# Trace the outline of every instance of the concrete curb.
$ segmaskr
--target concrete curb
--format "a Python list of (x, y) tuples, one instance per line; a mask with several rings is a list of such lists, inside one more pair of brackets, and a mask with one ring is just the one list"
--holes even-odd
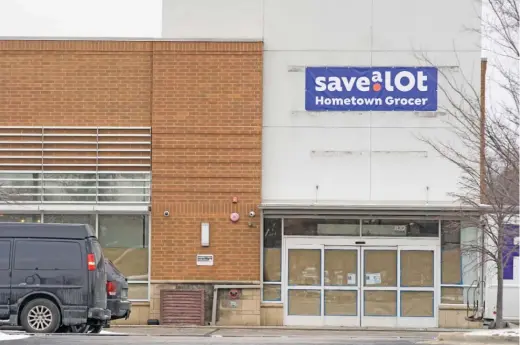
[(508, 344), (512, 343), (519, 344), (519, 336), (476, 336), (465, 333), (447, 333), (445, 334), (440, 334), (437, 338), (438, 341), (451, 341), (471, 343), (497, 344)]
[(339, 331), (350, 332), (354, 331), (387, 332), (419, 332), (443, 333), (464, 332), (479, 331), (483, 329), (455, 329), (433, 328), (395, 328), (373, 327), (306, 327), (284, 326), (188, 326), (166, 325), (111, 325), (110, 329), (139, 328), (143, 328), (158, 329), (162, 328), (169, 329), (175, 328), (180, 329), (199, 329), (222, 330), (259, 330), (304, 331)]
[[(126, 337), (130, 336), (135, 337), (186, 337), (190, 338), (197, 337), (212, 337), (212, 335), (210, 334), (150, 334), (139, 333), (131, 334), (133, 333), (118, 334), (114, 333), (104, 334), (86, 334), (64, 333), (43, 334), (29, 333), (22, 333), (26, 335), (33, 337)], [(13, 335), (21, 334), (17, 332), (7, 331), (3, 334)]]

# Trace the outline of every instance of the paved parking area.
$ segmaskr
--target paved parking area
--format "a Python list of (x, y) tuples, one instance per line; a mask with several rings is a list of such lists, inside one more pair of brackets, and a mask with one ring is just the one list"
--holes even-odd
[(449, 345), (459, 342), (447, 336), (444, 342), (438, 342), (435, 338), (457, 334), (440, 330), (436, 331), (378, 330), (317, 329), (225, 328), (199, 327), (188, 328), (164, 327), (114, 327), (95, 335), (77, 334), (29, 335), (18, 329), (0, 329), (0, 345), (19, 345), (23, 344), (34, 345), (105, 344), (169, 344), (218, 345), (235, 344), (250, 345), (276, 344), (331, 345), (341, 344), (350, 345), (405, 345), (426, 344)]
[(118, 344), (141, 344), (145, 345), (162, 344), (219, 345), (245, 344), (250, 345), (277, 345), (290, 344), (313, 345), (337, 345), (341, 344), (348, 345), (411, 345), (418, 344), (423, 341), (420, 339), (376, 338), (370, 337), (346, 338), (333, 336), (312, 338), (299, 336), (289, 337), (279, 337), (275, 336), (269, 337), (223, 337), (219, 336), (199, 337), (169, 336), (139, 336), (135, 335), (123, 336), (97, 335), (35, 335), (28, 338), (17, 340), (9, 340), (0, 342), (3, 345), (59, 345), (82, 344), (107, 345)]

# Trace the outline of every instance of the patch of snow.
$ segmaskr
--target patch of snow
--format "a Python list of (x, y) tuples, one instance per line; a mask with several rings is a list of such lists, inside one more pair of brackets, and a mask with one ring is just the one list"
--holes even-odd
[(507, 328), (506, 329), (486, 330), (471, 332), (467, 333), (468, 335), (473, 336), (490, 336), (509, 337), (519, 337), (520, 335), (520, 329), (516, 328), (515, 329)]
[(121, 333), (113, 332), (102, 330), (99, 334), (115, 335), (125, 335), (127, 334)]
[(26, 335), (21, 335), (23, 334), (17, 335), (13, 335), (7, 334), (0, 332), (0, 341), (18, 340), (27, 338), (30, 336)]

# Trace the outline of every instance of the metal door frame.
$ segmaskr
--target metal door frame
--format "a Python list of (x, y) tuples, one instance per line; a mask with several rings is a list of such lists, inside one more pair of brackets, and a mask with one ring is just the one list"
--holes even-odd
[[(349, 322), (341, 324), (343, 317), (325, 317), (324, 312), (324, 290), (354, 290), (355, 288), (345, 287), (325, 286), (324, 277), (324, 250), (331, 249), (357, 250), (358, 255), (357, 290), (357, 309), (358, 327), (370, 327), (371, 318), (377, 318), (377, 326), (381, 328), (381, 322), (385, 323), (382, 327), (406, 327), (413, 328), (438, 327), (438, 320), (440, 297), (440, 250), (438, 238), (394, 238), (367, 237), (363, 238), (355, 237), (318, 237), (286, 236), (283, 240), (282, 262), (284, 266), (282, 282), (284, 325), (311, 326), (348, 326)], [(397, 315), (393, 317), (371, 317), (367, 320), (363, 315), (364, 311), (364, 250), (397, 250), (397, 286), (393, 288), (379, 287), (369, 288), (365, 290), (389, 290), (396, 291), (397, 297)], [(400, 253), (405, 250), (421, 250), (434, 252), (434, 286), (426, 288), (416, 288), (400, 287), (400, 280), (401, 276)], [(321, 282), (320, 286), (288, 286), (288, 249), (320, 249), (320, 276)], [(434, 303), (433, 307), (434, 317), (401, 317), (400, 298), (400, 291), (434, 291)], [(288, 307), (289, 301), (288, 294), (290, 289), (301, 290), (320, 290), (320, 316), (292, 316), (288, 314)]]
[[(323, 279), (322, 286), (323, 290), (322, 295), (322, 303), (325, 308), (325, 291), (356, 291), (356, 316), (338, 316), (326, 315), (324, 308), (322, 314), (322, 322), (324, 326), (359, 327), (361, 320), (360, 293), (361, 271), (361, 261), (360, 257), (361, 249), (359, 246), (325, 246), (324, 244), (322, 251), (322, 271)], [(324, 267), (325, 259), (325, 250), (331, 250), (356, 251), (356, 285), (349, 286), (345, 285), (341, 286), (325, 285), (324, 277), (325, 273)]]
[[(287, 244), (283, 252), (283, 261), (286, 267), (282, 282), (282, 290), (284, 294), (284, 302), (283, 306), (284, 316), (284, 325), (313, 326), (323, 326), (323, 314), (324, 310), (323, 299), (323, 279), (324, 275), (323, 268), (324, 264), (323, 259), (323, 245), (315, 244), (306, 244), (302, 245), (296, 244)], [(289, 276), (289, 263), (288, 252), (292, 249), (320, 250), (320, 286), (288, 286)], [(289, 315), (289, 290), (313, 290), (320, 291), (320, 316), (307, 316)]]
[[(438, 327), (440, 296), (440, 276), (441, 272), (440, 265), (441, 262), (439, 245), (419, 246), (404, 245), (397, 248), (399, 249), (398, 256), (398, 260), (400, 265), (401, 252), (406, 251), (433, 251), (433, 287), (405, 287), (401, 286), (401, 267), (399, 265), (398, 270), (399, 274), (398, 279), (399, 284), (398, 299), (398, 327), (423, 328), (433, 328)], [(417, 317), (405, 317), (401, 316), (401, 303), (400, 298), (401, 292), (405, 292), (408, 291), (422, 291), (433, 292), (434, 299), (433, 300), (433, 313), (432, 317), (419, 316)]]
[[(362, 275), (363, 279), (360, 283), (361, 297), (361, 322), (360, 326), (365, 327), (396, 327), (398, 323), (399, 309), (400, 302), (399, 299), (399, 285), (400, 269), (399, 251), (397, 246), (365, 246), (361, 248), (361, 261)], [(365, 251), (396, 251), (396, 287), (376, 286), (366, 286), (365, 257)], [(365, 291), (396, 291), (396, 316), (369, 316), (365, 315)]]

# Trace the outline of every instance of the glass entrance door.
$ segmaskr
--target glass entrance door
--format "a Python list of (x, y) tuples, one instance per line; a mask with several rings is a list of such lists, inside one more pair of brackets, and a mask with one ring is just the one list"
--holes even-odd
[(436, 287), (439, 283), (438, 278), (440, 276), (439, 267), (435, 263), (440, 261), (438, 257), (438, 251), (436, 247), (416, 246), (399, 246), (399, 313), (398, 326), (403, 327), (437, 327), (438, 323), (438, 295), (436, 292)]
[(284, 306), (285, 312), (285, 325), (318, 326), (323, 324), (322, 316), (323, 314), (323, 269), (322, 258), (323, 246), (302, 245), (288, 248), (286, 257), (287, 267), (287, 278), (286, 282), (287, 288), (286, 302)]
[(367, 247), (362, 249), (362, 259), (363, 277), (361, 286), (362, 294), (362, 312), (361, 325), (365, 327), (393, 327), (397, 326), (398, 284), (398, 251), (397, 247)]
[(324, 325), (331, 326), (357, 327), (360, 323), (359, 302), (359, 268), (360, 264), (358, 247), (326, 247), (324, 249), (324, 283), (323, 292), (324, 308), (323, 319)]
[(438, 262), (438, 246), (338, 246), (316, 245), (287, 245), (285, 252), (286, 272), (284, 279), (285, 310), (285, 325), (312, 326), (373, 327), (437, 327), (437, 313), (438, 297), (436, 291), (440, 275), (434, 262)]
[(360, 325), (359, 300), (359, 248), (354, 246), (350, 247), (316, 246), (295, 246), (287, 249), (287, 302), (285, 307), (286, 311), (286, 325), (310, 325), (314, 326), (321, 325), (356, 327)]

